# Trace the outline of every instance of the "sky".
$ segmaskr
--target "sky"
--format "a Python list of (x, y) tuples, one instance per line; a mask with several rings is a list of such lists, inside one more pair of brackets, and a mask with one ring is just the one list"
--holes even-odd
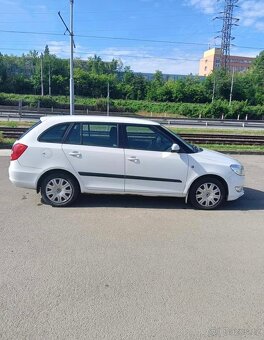
[[(100, 0), (93, 1), (84, 0), (74, 0), (74, 13), (75, 57), (86, 59), (96, 54), (107, 62), (113, 58), (122, 60), (124, 66), (130, 66), (133, 71), (137, 72), (152, 73), (159, 70), (166, 74), (198, 74), (199, 66), (199, 60), (202, 56), (204, 51), (220, 44), (218, 36), (222, 26), (222, 21), (214, 18), (221, 15), (224, 5), (224, 0)], [(1, 15), (0, 20), (0, 53), (5, 54), (21, 55), (31, 50), (43, 51), (47, 44), (51, 52), (62, 58), (69, 58), (69, 38), (58, 15), (59, 10), (66, 23), (69, 24), (70, 0), (0, 0)], [(235, 37), (231, 51), (232, 55), (257, 56), (264, 47), (264, 0), (239, 0), (234, 16), (239, 18), (239, 26), (233, 28), (232, 35)]]

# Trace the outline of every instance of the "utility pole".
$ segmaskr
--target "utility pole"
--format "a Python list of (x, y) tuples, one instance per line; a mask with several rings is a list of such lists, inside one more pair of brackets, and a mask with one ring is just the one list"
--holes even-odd
[(107, 116), (109, 116), (110, 106), (110, 92), (109, 83), (108, 81), (107, 88)]
[(41, 61), (40, 59), (41, 63), (41, 96), (44, 96), (44, 87), (43, 72), (43, 55), (41, 52)]
[(66, 29), (65, 33), (68, 32), (70, 37), (70, 115), (74, 115), (75, 108), (74, 107), (74, 51), (75, 45), (74, 41), (73, 22), (73, 10), (74, 0), (70, 0), (70, 30), (68, 27), (62, 17), (59, 11), (58, 14)]
[(51, 96), (51, 68), (49, 63), (49, 96)]
[(74, 0), (70, 0), (70, 115), (74, 115), (74, 71), (73, 60), (74, 46), (74, 42), (73, 23), (73, 8)]
[(230, 92), (230, 96), (229, 105), (231, 105), (233, 93), (234, 79), (234, 68), (233, 66), (232, 76), (231, 85)]
[(216, 76), (214, 75), (213, 91), (212, 96), (212, 104), (214, 101), (215, 96), (216, 84)]

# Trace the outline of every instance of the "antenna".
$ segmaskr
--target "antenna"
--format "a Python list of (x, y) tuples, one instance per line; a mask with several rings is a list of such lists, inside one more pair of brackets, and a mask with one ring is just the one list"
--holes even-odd
[(73, 24), (73, 8), (74, 0), (70, 0), (70, 30), (61, 15), (59, 11), (58, 14), (62, 22), (66, 29), (65, 33), (64, 34), (68, 33), (70, 37), (70, 115), (74, 115), (74, 77), (73, 72), (74, 74), (73, 56), (74, 52), (74, 48), (76, 48), (74, 41)]
[(238, 23), (239, 19), (233, 17), (234, 8), (239, 6), (237, 6), (237, 4), (239, 0), (223, 0), (225, 1), (224, 12), (219, 12), (220, 16), (219, 16), (214, 19), (219, 19), (223, 21), (222, 30), (218, 33), (221, 33), (221, 35), (216, 37), (217, 38), (221, 38), (221, 62), (222, 68), (228, 71), (230, 71), (230, 51), (231, 41), (235, 39), (231, 34), (232, 32), (232, 27), (234, 26), (238, 26)]

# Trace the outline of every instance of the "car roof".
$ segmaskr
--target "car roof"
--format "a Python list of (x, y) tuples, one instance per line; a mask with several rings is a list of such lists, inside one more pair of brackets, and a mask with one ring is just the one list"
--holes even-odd
[(72, 115), (58, 115), (54, 116), (48, 116), (40, 117), (41, 121), (46, 121), (55, 123), (66, 122), (88, 122), (109, 123), (122, 123), (133, 124), (154, 125), (161, 125), (158, 123), (153, 121), (140, 118), (121, 117), (119, 116), (104, 116)]

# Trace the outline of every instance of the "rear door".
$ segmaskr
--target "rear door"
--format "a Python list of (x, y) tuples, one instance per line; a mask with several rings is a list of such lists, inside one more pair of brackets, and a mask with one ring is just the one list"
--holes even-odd
[(188, 170), (188, 155), (184, 153), (172, 153), (171, 148), (173, 141), (159, 130), (153, 125), (135, 125), (131, 124), (124, 126), (125, 160), (125, 192), (132, 193), (144, 193), (149, 194), (182, 196), (185, 187)]
[(75, 123), (68, 135), (62, 147), (65, 154), (72, 166), (81, 178), (87, 192), (91, 191), (106, 192), (124, 192), (124, 150), (119, 148), (118, 131), (118, 125), (114, 123), (102, 123), (86, 122), (84, 123)]

